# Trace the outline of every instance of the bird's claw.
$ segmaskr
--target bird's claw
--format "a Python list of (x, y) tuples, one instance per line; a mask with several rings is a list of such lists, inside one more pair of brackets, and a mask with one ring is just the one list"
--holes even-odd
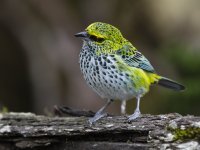
[(104, 113), (100, 114), (98, 112), (95, 116), (89, 119), (89, 124), (91, 125), (101, 118), (105, 117), (107, 114), (108, 113)]
[(133, 114), (129, 116), (128, 117), (128, 121), (130, 122), (134, 120), (139, 117), (140, 117), (141, 113), (140, 111), (135, 111), (134, 114)]

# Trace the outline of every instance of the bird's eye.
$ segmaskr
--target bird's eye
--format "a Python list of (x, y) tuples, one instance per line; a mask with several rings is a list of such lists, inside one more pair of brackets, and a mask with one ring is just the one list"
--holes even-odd
[(92, 41), (99, 42), (100, 43), (104, 41), (104, 38), (102, 38), (92, 35), (89, 36), (89, 37)]

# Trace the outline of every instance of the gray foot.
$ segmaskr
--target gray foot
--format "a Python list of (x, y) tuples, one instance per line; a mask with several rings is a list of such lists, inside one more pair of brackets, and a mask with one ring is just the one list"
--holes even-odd
[(134, 120), (139, 117), (140, 117), (141, 114), (140, 111), (135, 110), (137, 111), (133, 112), (135, 113), (129, 116), (128, 117), (128, 121), (130, 121)]
[(104, 113), (100, 114), (101, 113), (96, 113), (94, 117), (90, 118), (89, 121), (90, 125), (91, 125), (101, 118), (106, 116), (108, 114)]

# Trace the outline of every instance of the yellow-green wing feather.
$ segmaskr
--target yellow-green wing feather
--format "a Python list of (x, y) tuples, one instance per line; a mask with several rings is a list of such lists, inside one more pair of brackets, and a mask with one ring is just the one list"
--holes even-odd
[(122, 60), (128, 64), (129, 66), (139, 68), (144, 70), (148, 72), (155, 73), (155, 71), (153, 67), (144, 55), (143, 55), (133, 47), (130, 45), (124, 45), (122, 48), (115, 52), (120, 56), (121, 56)]

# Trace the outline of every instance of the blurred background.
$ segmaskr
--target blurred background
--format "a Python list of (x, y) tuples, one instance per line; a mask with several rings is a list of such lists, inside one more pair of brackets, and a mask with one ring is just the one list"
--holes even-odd
[[(97, 21), (109, 23), (119, 28), (125, 37), (130, 41), (150, 60), (156, 71), (160, 74), (178, 81), (186, 86), (187, 90), (183, 92), (176, 92), (156, 86), (151, 87), (150, 93), (143, 97), (141, 103), (141, 109), (142, 113), (158, 114), (176, 112), (184, 115), (189, 114), (196, 115), (200, 115), (200, 28), (200, 0), (165, 0), (161, 1), (157, 0), (151, 1), (147, 0), (133, 1), (123, 0), (71, 0), (0, 0), (0, 108), (6, 107), (9, 111), (32, 112), (39, 114), (46, 114), (52, 111), (54, 105), (73, 107), (77, 109), (86, 109), (95, 111), (101, 107), (105, 102), (86, 85), (79, 68), (79, 54), (82, 43), (80, 39), (75, 38), (74, 34), (83, 30), (90, 24)], [(114, 114), (119, 114), (120, 110), (120, 102), (115, 101), (109, 108), (108, 112)], [(128, 113), (132, 113), (135, 108), (135, 100), (130, 100), (127, 105)]]

